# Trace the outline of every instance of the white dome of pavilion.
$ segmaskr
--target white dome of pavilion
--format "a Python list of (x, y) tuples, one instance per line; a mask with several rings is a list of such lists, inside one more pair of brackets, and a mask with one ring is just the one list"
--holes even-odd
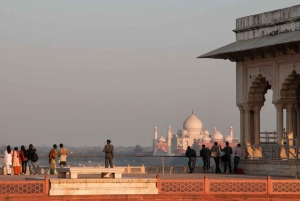
[(188, 135), (188, 131), (187, 130), (183, 130), (182, 133), (183, 136)]
[(205, 135), (209, 136), (209, 134), (210, 134), (208, 130), (206, 130), (202, 133)]
[(177, 135), (181, 135), (182, 133), (183, 132), (179, 129), (177, 132)]
[(205, 135), (202, 139), (203, 142), (210, 142), (211, 140), (212, 139), (208, 136), (210, 135)]
[(202, 123), (199, 118), (192, 113), (184, 122), (183, 125), (183, 129), (188, 130), (186, 131), (190, 134), (200, 134), (200, 133), (202, 130)]
[(233, 139), (229, 134), (227, 137), (226, 135), (225, 141), (229, 142), (230, 144), (233, 140)]
[(158, 141), (161, 142), (166, 142), (165, 138), (162, 136), (161, 136)]
[(223, 136), (216, 128), (216, 126), (214, 129), (214, 133), (212, 137), (213, 140), (215, 141), (219, 141), (223, 140)]

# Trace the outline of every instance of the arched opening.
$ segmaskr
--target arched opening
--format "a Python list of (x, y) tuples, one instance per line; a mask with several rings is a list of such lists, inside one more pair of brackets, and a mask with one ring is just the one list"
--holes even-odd
[(253, 80), (251, 87), (249, 88), (248, 99), (245, 112), (245, 141), (247, 152), (248, 157), (253, 158), (263, 158), (263, 152), (261, 144), (262, 141), (265, 141), (265, 139), (261, 139), (261, 126), (260, 128), (261, 122), (261, 110), (264, 105), (266, 100), (265, 95), (270, 88), (271, 90), (271, 86), (268, 80), (260, 74)]
[(281, 146), (280, 151), (280, 158), (287, 158), (292, 159), (299, 158), (299, 150), (297, 147), (299, 144), (300, 136), (299, 138), (300, 132), (300, 86), (300, 75), (294, 70), (284, 81), (281, 87), (280, 92), (280, 98), (278, 102), (282, 108), (281, 111), (285, 115), (283, 115), (282, 121), (277, 122), (278, 129), (282, 127), (282, 132), (278, 131), (278, 145)]
[(284, 143), (290, 146), (294, 146), (299, 144), (299, 137), (297, 137), (300, 132), (300, 123), (299, 125), (300, 118), (300, 114), (299, 116), (300, 110), (299, 111), (300, 101), (300, 75), (294, 70), (285, 80), (280, 91), (280, 102), (285, 110), (284, 115), (285, 113), (285, 118), (283, 123), (285, 130), (285, 132), (283, 136), (284, 140)]
[(261, 129), (260, 124), (261, 126), (261, 120), (260, 115), (262, 107), (265, 105), (266, 99), (265, 95), (266, 95), (268, 90), (272, 88), (268, 80), (260, 74), (254, 79), (254, 80), (249, 90), (248, 97), (248, 106), (250, 110), (249, 115), (250, 115), (248, 124), (251, 124), (249, 125), (248, 138), (248, 144), (259, 146), (261, 142), (261, 134), (260, 136)]
[(260, 121), (261, 119), (261, 125), (260, 140), (261, 144), (275, 144), (277, 143), (276, 122), (276, 110), (273, 103), (272, 104), (273, 96), (273, 92), (270, 88), (265, 95), (265, 101), (263, 106), (261, 109), (261, 116)]

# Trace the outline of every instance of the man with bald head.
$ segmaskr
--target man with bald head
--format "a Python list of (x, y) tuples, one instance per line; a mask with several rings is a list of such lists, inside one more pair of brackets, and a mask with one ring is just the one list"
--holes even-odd
[(113, 167), (113, 161), (112, 163), (114, 152), (114, 148), (112, 144), (111, 146), (111, 140), (108, 139), (103, 151), (105, 154), (105, 168), (109, 168), (108, 167), (109, 164), (112, 169)]

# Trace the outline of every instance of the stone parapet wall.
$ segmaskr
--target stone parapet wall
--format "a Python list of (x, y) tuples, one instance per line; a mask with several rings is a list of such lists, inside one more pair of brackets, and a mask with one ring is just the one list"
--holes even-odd
[[(249, 200), (296, 200), (300, 198), (300, 181), (296, 179), (264, 177), (229, 177), (211, 177), (207, 175), (189, 178), (181, 177), (160, 177), (160, 175), (156, 175), (156, 179), (143, 178), (121, 179), (55, 179), (53, 178), (49, 180), (47, 175), (43, 181), (43, 179), (24, 181), (2, 181), (0, 189), (0, 201), (5, 200), (151, 200), (180, 200)], [(258, 165), (261, 163), (254, 163)]]
[(300, 161), (298, 160), (254, 160), (249, 159), (245, 160), (241, 160), (239, 166), (241, 168), (242, 168), (245, 174), (254, 175), (262, 175), (281, 176), (296, 177), (300, 177)]
[(109, 201), (141, 201), (139, 200), (148, 201), (175, 201), (173, 200), (180, 201), (180, 200), (189, 201), (222, 201), (255, 201), (299, 201), (299, 195), (289, 195), (285, 194), (279, 195), (255, 195), (251, 194), (237, 195), (212, 195), (192, 194), (188, 194), (182, 193), (180, 194), (174, 194), (172, 195), (168, 194), (146, 195), (92, 195), (62, 196), (41, 196), (23, 197), (15, 195), (15, 196), (4, 197), (0, 197), (0, 201), (21, 201), (19, 200), (26, 201), (60, 201), (64, 200), (73, 201), (104, 201), (102, 200)]
[(300, 5), (296, 5), (291, 7), (272, 11), (258, 14), (240, 18), (236, 19), (236, 29), (232, 31), (236, 32), (236, 40), (246, 40), (258, 37), (261, 37), (269, 35), (275, 35), (281, 33), (295, 31), (300, 30)]

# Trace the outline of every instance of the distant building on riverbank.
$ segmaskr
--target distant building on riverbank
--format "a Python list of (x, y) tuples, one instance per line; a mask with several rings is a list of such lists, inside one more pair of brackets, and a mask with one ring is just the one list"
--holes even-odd
[(168, 126), (167, 131), (167, 137), (165, 138), (162, 136), (158, 138), (158, 128), (156, 127), (154, 128), (153, 151), (153, 155), (156, 156), (166, 155), (167, 156), (177, 155), (181, 155), (185, 153), (187, 146), (202, 146), (202, 144), (209, 148), (212, 146), (214, 142), (218, 142), (223, 148), (225, 146), (225, 142), (228, 141), (232, 147), (237, 145), (238, 141), (238, 138), (233, 138), (233, 129), (232, 125), (229, 129), (229, 134), (225, 137), (220, 133), (216, 127), (214, 127), (213, 133), (211, 136), (208, 130), (202, 130), (202, 123), (198, 117), (192, 113), (183, 123), (183, 130), (179, 129), (176, 133), (172, 133), (171, 126)]
[(134, 151), (134, 156), (152, 156), (153, 154), (153, 152), (151, 151), (144, 151), (140, 145), (138, 144), (137, 144), (133, 151)]

